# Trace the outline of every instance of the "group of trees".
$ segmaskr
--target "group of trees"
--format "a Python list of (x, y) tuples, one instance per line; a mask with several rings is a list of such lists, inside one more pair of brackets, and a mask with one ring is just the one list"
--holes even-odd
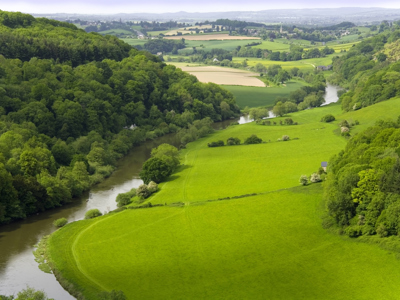
[(378, 121), (374, 127), (369, 128), (350, 139), (345, 149), (331, 159), (329, 163), (329, 170), (324, 193), (327, 210), (332, 221), (342, 227), (349, 236), (368, 235), (378, 234), (382, 237), (400, 234), (400, 156), (400, 127), (399, 122), (387, 121)]
[(180, 40), (176, 40), (156, 39), (152, 39), (150, 40), (144, 44), (144, 49), (148, 51), (153, 54), (157, 54), (158, 52), (167, 53), (172, 52), (173, 54), (177, 54), (179, 49), (181, 49), (185, 48), (185, 44), (184, 39)]
[[(0, 224), (64, 204), (107, 176), (111, 174), (118, 159), (128, 152), (131, 147), (145, 140), (180, 130), (187, 141), (199, 135), (199, 131), (206, 131), (210, 129), (197, 129), (196, 124), (201, 123), (200, 119), (207, 118), (207, 123), (230, 118), (237, 115), (239, 110), (231, 93), (214, 84), (202, 84), (194, 77), (172, 66), (167, 66), (156, 57), (146, 52), (138, 51), (121, 42), (120, 52), (124, 53), (126, 46), (131, 50), (120, 61), (111, 54), (103, 60), (87, 62), (76, 61), (79, 65), (75, 66), (69, 61), (62, 63), (59, 59), (13, 58), (19, 55), (0, 56)], [(10, 35), (18, 36), (15, 30), (37, 30), (45, 48), (47, 37), (62, 42), (64, 33), (67, 44), (69, 34), (74, 36), (77, 31), (90, 41), (92, 37), (102, 42), (101, 53), (107, 54), (108, 39), (71, 28), (55, 21), (31, 20), (30, 16), (16, 13), (16, 21), (9, 21), (14, 14), (1, 12), (2, 24), (17, 24), (7, 30)], [(25, 45), (17, 43), (10, 46), (24, 49)], [(2, 52), (8, 54), (8, 45), (2, 45)], [(57, 37), (52, 37), (53, 31), (57, 32)], [(46, 24), (40, 32), (42, 22)], [(9, 16), (8, 22), (4, 16)]]
[(42, 18), (35, 19), (30, 15), (25, 14), (0, 11), (0, 44), (1, 54), (7, 58), (16, 58), (22, 61), (28, 61), (33, 57), (40, 59), (54, 59), (61, 63), (67, 62), (74, 67), (90, 61), (101, 61), (107, 58), (119, 61), (129, 56), (130, 46), (113, 36), (104, 36), (94, 33), (88, 34), (84, 31), (71, 24)]
[(335, 52), (333, 48), (325, 47), (320, 50), (317, 48), (313, 48), (306, 51), (301, 47), (299, 46), (291, 45), (290, 52), (271, 52), (268, 56), (269, 59), (275, 61), (294, 61), (304, 59), (317, 58), (324, 57)]
[(167, 144), (163, 144), (153, 149), (151, 153), (151, 157), (144, 163), (141, 171), (139, 175), (145, 184), (148, 184), (152, 181), (159, 183), (165, 180), (169, 176), (171, 175), (174, 170), (178, 167), (180, 163), (178, 149), (171, 145)]
[(366, 106), (395, 97), (400, 95), (400, 76), (398, 75), (400, 70), (400, 63), (391, 63), (397, 59), (387, 56), (383, 51), (385, 45), (393, 43), (399, 40), (400, 36), (400, 31), (399, 26), (395, 26), (354, 46), (344, 55), (333, 59), (333, 66), (335, 73), (328, 79), (332, 82), (346, 87), (350, 90), (341, 96), (342, 109), (346, 111), (359, 109)]

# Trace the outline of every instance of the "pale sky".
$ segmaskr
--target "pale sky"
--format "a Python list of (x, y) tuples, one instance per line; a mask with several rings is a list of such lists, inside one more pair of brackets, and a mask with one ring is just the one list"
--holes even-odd
[(400, 8), (400, 0), (375, 1), (369, 0), (337, 0), (333, 1), (309, 0), (302, 1), (290, 0), (285, 1), (259, 0), (252, 0), (246, 1), (240, 0), (222, 0), (218, 1), (208, 0), (200, 0), (196, 5), (196, 1), (180, 0), (165, 1), (159, 0), (140, 1), (136, 0), (83, 0), (79, 1), (75, 0), (71, 1), (47, 0), (0, 0), (0, 9), (7, 11), (19, 11), (27, 13), (67, 13), (90, 14), (138, 13), (148, 12), (151, 13), (176, 12), (180, 11), (195, 12), (241, 11), (256, 11), (270, 9), (287, 9), (310, 8), (353, 7), (371, 7)]

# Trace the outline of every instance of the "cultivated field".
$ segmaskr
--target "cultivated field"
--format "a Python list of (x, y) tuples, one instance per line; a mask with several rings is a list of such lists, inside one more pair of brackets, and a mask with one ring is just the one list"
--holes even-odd
[(285, 86), (277, 87), (270, 87), (266, 88), (258, 87), (234, 86), (225, 85), (224, 88), (228, 90), (233, 93), (236, 98), (236, 102), (240, 108), (244, 108), (245, 106), (252, 107), (269, 106), (273, 106), (277, 97), (285, 97), (289, 96), (290, 92), (294, 91), (298, 89), (304, 85), (302, 82), (288, 81)]
[(197, 77), (200, 82), (206, 82), (204, 83), (212, 82), (217, 84), (226, 85), (237, 85), (246, 86), (265, 87), (265, 84), (254, 76), (259, 76), (259, 74), (245, 71), (237, 69), (220, 67), (214, 66), (186, 67), (184, 65), (181, 69)]
[[(387, 101), (350, 113), (342, 114), (339, 105), (332, 105), (291, 114), (275, 121), (290, 117), (300, 124), (295, 126), (261, 126), (253, 123), (231, 127), (189, 144), (181, 153), (183, 166), (166, 182), (160, 185), (161, 190), (148, 199), (152, 204), (161, 203), (168, 206), (136, 210), (127, 210), (94, 219), (72, 223), (54, 233), (49, 241), (50, 259), (66, 279), (79, 284), (79, 288), (88, 299), (97, 299), (99, 290), (123, 290), (128, 299), (246, 299), (396, 299), (400, 293), (400, 262), (395, 254), (385, 251), (374, 245), (359, 243), (347, 237), (330, 234), (321, 227), (322, 190), (321, 183), (300, 188), (298, 181), (301, 174), (309, 174), (317, 170), (321, 163), (344, 148), (346, 140), (337, 134), (338, 124), (343, 119), (356, 119), (361, 122), (352, 131), (362, 130), (381, 117), (397, 118), (400, 113), (400, 99)], [(234, 136), (243, 139), (254, 133), (264, 140), (265, 144), (230, 146), (209, 149), (206, 143)], [(318, 122), (327, 112), (335, 115), (337, 120), (332, 124)], [(236, 199), (207, 201), (253, 193), (258, 195)], [(284, 134), (297, 139), (284, 142), (276, 142)]]
[(231, 51), (235, 49), (239, 46), (245, 46), (250, 43), (254, 42), (258, 42), (258, 40), (214, 40), (204, 41), (186, 40), (185, 38), (185, 43), (187, 46), (187, 48), (178, 50), (179, 52), (180, 53), (190, 51), (190, 54), (193, 50), (193, 47), (195, 47), (202, 50), (208, 51), (212, 49), (222, 49), (226, 50)]
[(163, 38), (168, 39), (170, 39), (179, 40), (183, 38), (186, 40), (195, 40), (199, 41), (216, 40), (257, 40), (261, 39), (257, 37), (239, 36), (231, 36), (228, 34), (205, 34), (203, 35), (194, 35), (174, 36), (167, 36)]

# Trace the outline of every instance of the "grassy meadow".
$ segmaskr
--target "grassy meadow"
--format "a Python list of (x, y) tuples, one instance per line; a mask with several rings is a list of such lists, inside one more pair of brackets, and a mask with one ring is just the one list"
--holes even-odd
[(128, 299), (373, 299), (395, 299), (400, 291), (400, 261), (392, 254), (371, 245), (356, 243), (349, 239), (329, 234), (322, 228), (318, 217), (321, 191), (321, 184), (241, 199), (180, 207), (164, 207), (142, 210), (129, 210), (90, 221), (75, 222), (53, 234), (50, 246), (52, 257), (64, 257), (59, 268), (67, 268), (69, 275), (83, 286), (86, 299), (96, 299), (98, 290), (123, 290)]
[(233, 93), (236, 98), (236, 102), (242, 110), (246, 106), (250, 107), (269, 106), (273, 106), (275, 103), (275, 99), (280, 96), (282, 97), (286, 97), (293, 91), (298, 89), (304, 85), (302, 82), (290, 81), (286, 83), (286, 86), (276, 87), (250, 87), (230, 85), (224, 85), (223, 87)]
[[(122, 290), (129, 299), (350, 299), (396, 299), (400, 293), (400, 261), (397, 255), (381, 249), (375, 245), (360, 243), (350, 238), (331, 234), (322, 228), (320, 219), (322, 208), (322, 183), (300, 187), (298, 181), (301, 174), (310, 174), (318, 169), (321, 161), (325, 161), (345, 147), (347, 140), (338, 134), (338, 124), (342, 119), (357, 120), (361, 123), (350, 130), (352, 134), (368, 127), (380, 118), (396, 118), (400, 113), (400, 98), (379, 103), (357, 111), (342, 113), (340, 105), (334, 104), (295, 113), (271, 120), (278, 122), (289, 117), (300, 124), (291, 126), (281, 125), (261, 126), (254, 123), (232, 126), (189, 144), (181, 151), (182, 167), (160, 186), (160, 190), (147, 200), (154, 204), (167, 205), (148, 209), (125, 210), (119, 213), (111, 213), (95, 219), (71, 223), (57, 231), (50, 237), (48, 247), (51, 261), (64, 278), (75, 284), (88, 299), (97, 299), (100, 290)], [(253, 145), (244, 145), (209, 148), (206, 143), (231, 137), (243, 139), (254, 133), (267, 143)], [(333, 123), (321, 123), (320, 118), (329, 113), (337, 117)], [(258, 194), (237, 199), (208, 201), (254, 193)], [(290, 135), (291, 141), (277, 142), (282, 135)]]

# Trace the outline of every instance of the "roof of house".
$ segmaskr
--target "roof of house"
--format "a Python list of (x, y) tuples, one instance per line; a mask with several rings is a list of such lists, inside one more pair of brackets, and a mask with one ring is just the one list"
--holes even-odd
[(325, 161), (323, 162), (321, 162), (321, 167), (327, 167), (327, 162)]

